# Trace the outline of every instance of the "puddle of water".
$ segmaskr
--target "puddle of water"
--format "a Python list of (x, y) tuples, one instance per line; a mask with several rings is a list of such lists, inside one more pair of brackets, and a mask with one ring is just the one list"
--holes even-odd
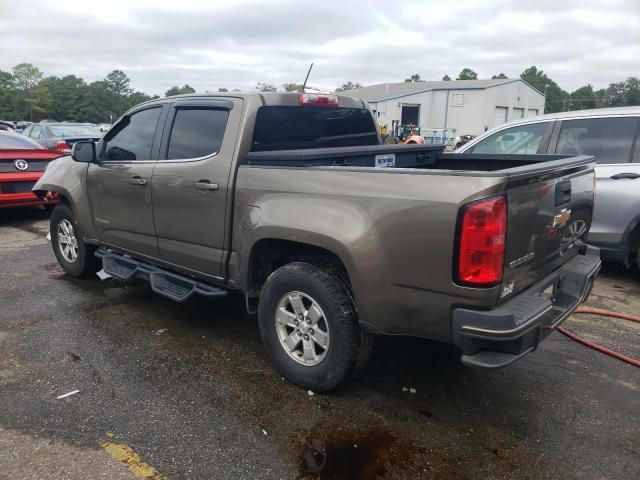
[(398, 441), (398, 437), (389, 431), (378, 429), (363, 431), (336, 431), (325, 435), (315, 434), (298, 434), (297, 443), (300, 449), (301, 471), (303, 478), (342, 480), (374, 480), (384, 477), (389, 467), (393, 465), (402, 466), (412, 454)]

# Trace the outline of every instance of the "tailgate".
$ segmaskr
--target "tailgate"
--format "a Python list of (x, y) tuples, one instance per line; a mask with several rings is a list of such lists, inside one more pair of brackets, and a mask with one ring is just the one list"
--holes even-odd
[(579, 246), (585, 239), (592, 219), (595, 180), (593, 159), (588, 157), (540, 163), (535, 170), (524, 173), (512, 168), (514, 174), (509, 176), (509, 186), (507, 190), (507, 231), (503, 278), (500, 301), (507, 299), (516, 293), (523, 290), (549, 274), (578, 253)]

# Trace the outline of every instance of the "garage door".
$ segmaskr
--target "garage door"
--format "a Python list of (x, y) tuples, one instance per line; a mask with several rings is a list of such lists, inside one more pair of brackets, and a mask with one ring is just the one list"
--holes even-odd
[(524, 108), (520, 108), (514, 107), (513, 110), (513, 119), (519, 119), (524, 118)]
[(506, 107), (495, 107), (494, 120), (494, 127), (506, 123), (507, 119), (508, 108)]

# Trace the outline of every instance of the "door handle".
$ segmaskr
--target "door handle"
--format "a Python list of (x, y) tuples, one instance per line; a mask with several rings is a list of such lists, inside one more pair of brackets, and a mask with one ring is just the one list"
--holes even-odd
[(640, 178), (640, 174), (631, 172), (626, 172), (622, 173), (619, 173), (612, 176), (610, 178), (615, 180), (622, 179), (635, 179)]
[(130, 183), (134, 185), (145, 185), (147, 184), (147, 180), (143, 178), (138, 176), (135, 176), (130, 179)]
[(207, 180), (201, 180), (194, 183), (195, 188), (199, 190), (210, 191), (214, 191), (219, 189), (219, 185), (215, 183), (213, 183)]

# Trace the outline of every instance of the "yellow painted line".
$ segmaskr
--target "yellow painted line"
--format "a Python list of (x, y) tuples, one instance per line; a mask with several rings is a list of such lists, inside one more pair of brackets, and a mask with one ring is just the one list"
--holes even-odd
[[(121, 463), (125, 465), (132, 474), (141, 479), (162, 480), (166, 480), (165, 476), (161, 475), (150, 465), (145, 462), (135, 451), (125, 444), (119, 444), (108, 441), (104, 441), (100, 443), (101, 448)], [(106, 435), (112, 437), (114, 434)]]

